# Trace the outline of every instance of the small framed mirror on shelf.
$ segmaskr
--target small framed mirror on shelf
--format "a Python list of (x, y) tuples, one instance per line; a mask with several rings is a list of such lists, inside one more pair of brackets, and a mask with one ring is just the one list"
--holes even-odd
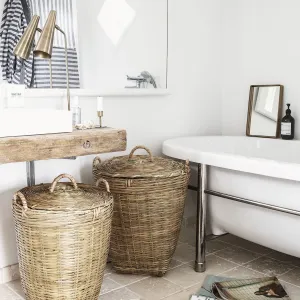
[(279, 85), (252, 85), (250, 88), (250, 92), (248, 108), (248, 114), (246, 131), (246, 135), (251, 137), (276, 138), (280, 138), (280, 124), (282, 113), (283, 98), (284, 86), (277, 84)]

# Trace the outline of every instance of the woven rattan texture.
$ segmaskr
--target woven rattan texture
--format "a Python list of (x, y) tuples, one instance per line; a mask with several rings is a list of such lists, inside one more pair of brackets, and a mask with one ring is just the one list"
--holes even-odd
[[(173, 160), (160, 157), (153, 157), (150, 151), (146, 147), (142, 146), (138, 146), (134, 148), (129, 156), (116, 157), (106, 161), (101, 164), (101, 173), (110, 177), (131, 178), (143, 177), (144, 178), (161, 177), (175, 177), (184, 174), (186, 171), (185, 165), (179, 162)], [(133, 155), (137, 149), (145, 149), (150, 155)], [(95, 165), (99, 162), (99, 158), (95, 158), (94, 165)]]
[(113, 200), (111, 194), (98, 188), (80, 184), (74, 186), (68, 183), (60, 183), (55, 186), (53, 193), (50, 192), (50, 185), (42, 185), (25, 188), (17, 194), (13, 203), (13, 213), (15, 221), (20, 270), (22, 285), (27, 300), (97, 300), (99, 296), (109, 249), (113, 208)]
[[(130, 158), (127, 156), (117, 160), (115, 158), (108, 163), (100, 163), (100, 158), (95, 158), (94, 163), (93, 172), (95, 181), (101, 177), (105, 178), (109, 183), (111, 191), (114, 197), (114, 208), (110, 255), (113, 266), (117, 272), (136, 274), (142, 273), (160, 276), (164, 275), (168, 269), (178, 241), (183, 214), (189, 176), (189, 168), (187, 164), (176, 162), (172, 163), (169, 159), (157, 158), (153, 158), (153, 161), (161, 161), (163, 166), (172, 166), (172, 173), (167, 167), (161, 172), (155, 173), (151, 165), (152, 178), (146, 170), (147, 176), (143, 178), (143, 173), (139, 169), (139, 177), (135, 178), (135, 174), (132, 172), (131, 163), (139, 164), (141, 160), (141, 156), (135, 156)], [(126, 161), (130, 161), (129, 166), (128, 178), (123, 177), (126, 172), (125, 162), (123, 165), (123, 171), (121, 177), (114, 173), (108, 173), (107, 165), (110, 165), (110, 172), (119, 168), (113, 166), (114, 161)], [(150, 157), (142, 157), (142, 164), (144, 169), (147, 169), (146, 159), (151, 164)], [(158, 164), (157, 170), (161, 169)]]

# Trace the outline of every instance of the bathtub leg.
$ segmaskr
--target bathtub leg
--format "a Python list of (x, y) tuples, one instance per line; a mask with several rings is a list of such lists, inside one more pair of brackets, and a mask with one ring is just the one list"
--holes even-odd
[(206, 249), (205, 244), (206, 222), (206, 197), (205, 193), (207, 177), (207, 169), (206, 165), (198, 164), (198, 174), (197, 197), (197, 212), (196, 235), (196, 251), (195, 272), (205, 272), (206, 268), (205, 257), (205, 253)]

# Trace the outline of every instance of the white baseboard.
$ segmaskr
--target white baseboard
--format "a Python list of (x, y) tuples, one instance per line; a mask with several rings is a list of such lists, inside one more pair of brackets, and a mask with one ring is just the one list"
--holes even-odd
[(19, 266), (19, 264), (15, 264), (15, 265), (8, 266), (3, 268), (0, 268), (0, 284), (8, 283), (9, 282), (20, 279)]

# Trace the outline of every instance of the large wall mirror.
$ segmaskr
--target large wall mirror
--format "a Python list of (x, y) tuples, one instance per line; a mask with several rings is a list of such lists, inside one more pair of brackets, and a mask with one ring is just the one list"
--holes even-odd
[[(79, 49), (80, 57), (80, 70), (83, 88), (90, 88), (101, 87), (115, 88), (134, 87), (140, 83), (133, 79), (143, 76), (142, 72), (147, 71), (154, 77), (156, 84), (158, 88), (166, 88), (167, 82), (168, 34), (168, 0), (77, 0)], [(147, 84), (147, 88), (153, 88), (153, 84)], [(140, 87), (145, 87), (142, 81)], [(128, 81), (127, 75), (130, 77)]]
[(283, 99), (283, 93), (284, 87), (281, 85), (260, 85), (254, 86), (254, 85), (250, 87), (250, 93), (248, 110), (247, 131), (246, 130), (247, 136), (251, 136), (271, 138), (278, 138), (280, 134), (280, 124), (282, 111)]
[[(50, 88), (50, 72), (49, 61), (42, 58), (37, 58), (32, 55), (26, 60), (15, 60), (11, 52), (6, 58), (2, 55), (9, 47), (13, 48), (28, 25), (33, 15), (40, 15), (39, 27), (43, 29), (50, 11), (55, 9), (57, 13), (56, 23), (66, 34), (67, 39), (70, 77), (70, 87), (87, 89), (134, 88), (167, 88), (168, 40), (168, 0), (30, 0), (21, 0), (17, 2), (21, 10), (24, 10), (24, 2), (29, 9), (24, 18), (16, 14), (16, 21), (20, 26), (15, 30), (6, 13), (5, 5), (8, 7), (13, 0), (0, 0), (1, 11), (6, 24), (1, 33), (1, 56), (2, 80), (11, 83), (25, 83), (27, 87), (38, 88)], [(66, 72), (64, 56), (64, 36), (56, 29), (54, 36), (52, 63), (53, 88), (66, 88)], [(40, 35), (37, 31), (34, 48), (36, 47)], [(14, 36), (9, 40), (10, 33)]]

